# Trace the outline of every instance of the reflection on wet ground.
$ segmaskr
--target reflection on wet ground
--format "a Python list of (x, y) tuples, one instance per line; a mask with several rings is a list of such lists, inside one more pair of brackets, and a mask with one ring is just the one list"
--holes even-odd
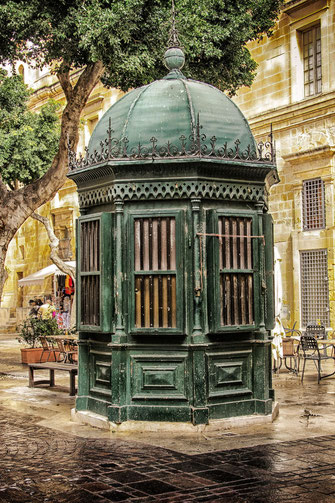
[(38, 425), (27, 415), (16, 413), (14, 417), (9, 417), (8, 410), (0, 409), (1, 442), (0, 447), (1, 473), (0, 503), (18, 503), (61, 502), (82, 503), (120, 501), (145, 502), (230, 502), (234, 503), (249, 502), (331, 502), (335, 502), (335, 435), (324, 436), (245, 448), (190, 455), (138, 442), (119, 439), (86, 439), (60, 433)]
[(4, 363), (0, 362), (0, 503), (107, 503), (113, 501), (184, 503), (204, 502), (255, 503), (304, 502), (335, 503), (335, 419), (334, 412), (335, 378), (327, 379), (317, 384), (315, 370), (310, 366), (302, 386), (298, 377), (283, 370), (273, 378), (277, 399), (280, 404), (280, 415), (274, 423), (214, 431), (206, 430), (194, 435), (185, 435), (181, 432), (170, 433), (114, 434), (71, 423), (68, 418), (75, 401), (67, 393), (48, 389), (28, 389), (27, 384), (27, 370), (15, 361), (10, 345), (0, 346), (1, 357), (5, 354)]

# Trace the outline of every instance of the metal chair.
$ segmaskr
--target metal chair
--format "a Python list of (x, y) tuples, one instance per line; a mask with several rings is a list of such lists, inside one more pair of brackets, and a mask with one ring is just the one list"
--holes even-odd
[(324, 326), (322, 325), (312, 323), (308, 323), (306, 327), (305, 335), (307, 336), (314, 337), (317, 339), (326, 339), (326, 331)]
[(56, 351), (52, 343), (49, 343), (46, 337), (44, 336), (40, 336), (40, 341), (42, 345), (43, 350), (42, 351), (40, 359), (40, 362), (42, 362), (43, 356), (47, 351), (48, 353), (47, 360), (46, 360), (48, 363), (51, 354), (53, 353), (54, 355), (54, 361), (58, 360), (57, 359), (56, 355)]
[[(298, 352), (299, 345), (299, 341), (293, 338), (288, 340), (287, 339), (282, 341), (283, 347), (283, 359), (285, 367), (290, 371), (298, 375), (299, 369), (299, 350)], [(287, 363), (287, 359), (289, 359), (289, 364)], [(293, 366), (291, 365), (293, 361)]]
[(321, 376), (321, 361), (329, 359), (335, 360), (333, 356), (328, 356), (326, 350), (321, 349), (320, 351), (316, 338), (308, 335), (302, 335), (300, 341), (300, 348), (302, 352), (303, 356), (302, 357), (304, 361), (303, 365), (301, 382), (303, 382), (306, 361), (309, 360), (313, 361), (317, 369), (318, 375), (318, 385), (320, 380), (324, 378), (329, 377), (335, 374), (335, 370), (333, 373), (327, 375)]
[(65, 347), (64, 340), (60, 339), (57, 339), (57, 343), (60, 354), (62, 356), (62, 360), (60, 360), (64, 363), (74, 363), (74, 355), (77, 355), (77, 350), (69, 350)]

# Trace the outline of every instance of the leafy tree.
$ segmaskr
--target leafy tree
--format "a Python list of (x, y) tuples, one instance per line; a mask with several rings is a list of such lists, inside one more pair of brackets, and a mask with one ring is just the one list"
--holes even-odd
[(50, 166), (53, 158), (57, 151), (60, 131), (59, 120), (56, 112), (58, 105), (54, 102), (50, 102), (41, 108), (40, 113), (32, 113), (28, 108), (28, 101), (31, 93), (25, 85), (21, 76), (16, 75), (9, 77), (4, 69), (0, 69), (0, 166), (2, 179), (13, 191), (17, 182), (27, 184), (41, 177)]
[[(166, 73), (162, 61), (171, 23), (171, 2), (167, 0), (3, 0), (0, 5), (0, 64), (22, 60), (39, 67), (49, 65), (57, 76), (67, 101), (62, 117), (59, 146), (50, 168), (42, 177), (20, 189), (9, 192), (4, 183), (0, 182), (0, 293), (4, 282), (4, 261), (8, 245), (16, 231), (34, 210), (52, 198), (64, 182), (67, 170), (67, 137), (73, 149), (77, 146), (80, 115), (93, 89), (100, 79), (107, 85), (126, 90), (152, 81)], [(251, 85), (256, 66), (245, 46), (247, 41), (258, 39), (265, 33), (269, 33), (279, 12), (281, 0), (176, 0), (178, 30), (187, 58), (187, 64), (184, 71), (185, 75), (209, 82), (233, 94), (240, 85)], [(71, 73), (72, 69), (82, 69), (77, 80)]]

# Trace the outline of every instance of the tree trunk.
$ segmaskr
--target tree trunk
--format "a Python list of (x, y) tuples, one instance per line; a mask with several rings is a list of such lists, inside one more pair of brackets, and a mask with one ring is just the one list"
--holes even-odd
[(74, 282), (75, 280), (75, 267), (71, 266), (60, 258), (58, 252), (59, 240), (56, 236), (51, 225), (49, 220), (47, 218), (40, 215), (34, 212), (31, 217), (39, 221), (44, 225), (48, 235), (49, 239), (49, 245), (51, 250), (50, 254), (50, 258), (55, 265), (62, 271), (66, 274), (71, 276)]
[(17, 231), (32, 213), (43, 204), (52, 199), (65, 182), (68, 169), (68, 141), (74, 151), (78, 142), (78, 133), (80, 116), (92, 91), (102, 76), (104, 69), (100, 61), (85, 67), (74, 87), (72, 87), (69, 72), (63, 72), (58, 74), (59, 81), (62, 87), (67, 100), (67, 104), (62, 115), (59, 148), (49, 170), (38, 180), (20, 189), (11, 191), (2, 181), (0, 175), (0, 303), (6, 277), (5, 260), (9, 244)]

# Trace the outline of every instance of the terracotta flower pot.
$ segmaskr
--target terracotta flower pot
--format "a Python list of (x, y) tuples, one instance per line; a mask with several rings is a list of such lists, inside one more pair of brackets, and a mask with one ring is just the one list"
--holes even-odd
[[(47, 361), (47, 359), (51, 362), (57, 361), (58, 358), (59, 360), (59, 351), (55, 351), (56, 355), (56, 360), (55, 358), (55, 354), (52, 352), (50, 356), (48, 352), (44, 352), (42, 360), (41, 359), (43, 348), (21, 348), (21, 362), (26, 364), (31, 363), (39, 363), (39, 362), (43, 363)], [(49, 359), (48, 356), (49, 355)]]

